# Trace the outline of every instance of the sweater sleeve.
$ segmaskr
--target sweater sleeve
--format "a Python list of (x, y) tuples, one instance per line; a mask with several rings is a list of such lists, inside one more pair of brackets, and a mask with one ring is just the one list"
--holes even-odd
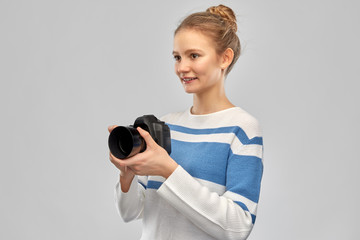
[(143, 210), (144, 208), (145, 190), (143, 181), (147, 179), (139, 179), (145, 177), (140, 177), (135, 175), (130, 187), (129, 191), (126, 193), (122, 192), (121, 187), (119, 181), (116, 185), (115, 190), (115, 202), (118, 212), (125, 222), (128, 222), (133, 220), (142, 218)]
[(246, 239), (251, 232), (255, 219), (263, 168), (262, 161), (262, 137), (249, 140), (238, 149), (232, 149), (229, 154), (226, 177), (226, 189), (224, 194), (220, 195), (214, 192), (212, 192), (193, 177), (180, 166), (174, 171), (158, 190), (158, 193), (165, 199), (175, 208), (201, 229), (215, 238), (224, 240), (231, 239)]

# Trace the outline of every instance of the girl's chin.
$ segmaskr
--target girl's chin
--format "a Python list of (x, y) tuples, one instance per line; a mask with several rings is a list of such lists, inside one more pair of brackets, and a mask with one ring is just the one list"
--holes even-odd
[(196, 93), (197, 91), (197, 86), (196, 88), (195, 84), (186, 84), (184, 83), (182, 84), (185, 92), (188, 93)]
[(185, 92), (190, 94), (198, 92), (196, 90), (196, 89), (186, 86), (184, 86), (184, 90)]

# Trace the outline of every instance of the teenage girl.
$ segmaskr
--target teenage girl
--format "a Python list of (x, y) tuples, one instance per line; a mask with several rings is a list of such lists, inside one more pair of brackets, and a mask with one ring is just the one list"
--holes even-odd
[[(237, 27), (235, 13), (223, 4), (200, 12), (189, 15), (176, 29), (174, 36), (173, 56), (175, 60), (175, 71), (185, 91), (193, 95), (193, 105), (183, 112), (172, 113), (160, 118), (171, 128), (171, 137), (172, 151), (170, 155), (152, 139), (148, 132), (138, 128), (139, 132), (148, 145), (145, 151), (127, 159), (117, 159), (110, 152), (110, 160), (120, 171), (120, 180), (116, 187), (116, 204), (120, 214), (126, 222), (136, 219), (143, 219), (142, 240), (199, 239), (246, 239), (252, 230), (255, 220), (263, 168), (262, 159), (263, 148), (261, 131), (257, 120), (242, 109), (233, 105), (226, 96), (224, 86), (225, 79), (240, 55), (240, 43), (237, 34)], [(109, 132), (117, 126), (109, 126)]]

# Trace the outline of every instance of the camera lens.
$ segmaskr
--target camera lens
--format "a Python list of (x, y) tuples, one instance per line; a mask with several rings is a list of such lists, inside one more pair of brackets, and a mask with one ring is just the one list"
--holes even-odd
[(131, 152), (133, 144), (132, 138), (133, 140), (133, 138), (130, 131), (126, 128), (125, 127), (121, 127), (118, 131), (117, 142), (119, 149), (122, 153), (124, 155), (129, 155)]
[(122, 159), (130, 157), (144, 150), (145, 148), (145, 142), (144, 140), (136, 129), (131, 127), (127, 127), (119, 126), (112, 130), (109, 137), (108, 143), (111, 153), (116, 157)]

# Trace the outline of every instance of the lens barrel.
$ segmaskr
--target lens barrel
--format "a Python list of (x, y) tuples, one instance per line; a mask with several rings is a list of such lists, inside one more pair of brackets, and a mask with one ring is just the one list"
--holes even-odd
[(134, 127), (130, 127), (119, 126), (112, 130), (109, 136), (108, 142), (109, 148), (112, 154), (119, 159), (123, 159), (128, 158), (136, 154), (145, 150), (146, 144), (144, 140), (139, 133)]

